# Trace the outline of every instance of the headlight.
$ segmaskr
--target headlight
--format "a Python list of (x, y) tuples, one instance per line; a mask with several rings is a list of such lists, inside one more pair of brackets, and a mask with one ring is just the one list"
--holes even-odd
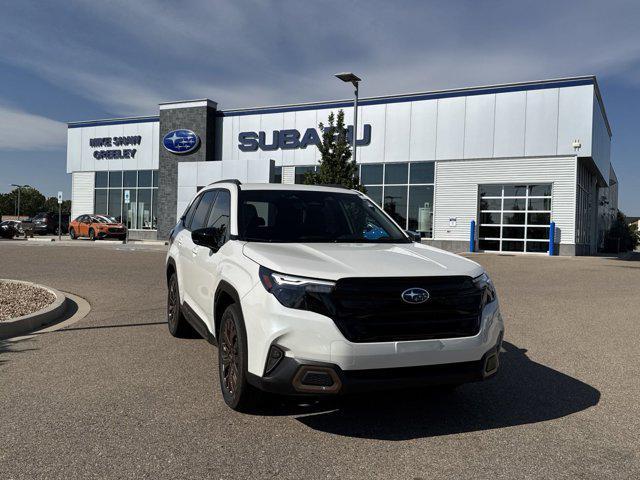
[(335, 286), (335, 282), (324, 280), (301, 277), (274, 272), (262, 266), (259, 269), (259, 277), (265, 289), (276, 297), (277, 300), (284, 306), (290, 308), (313, 311), (325, 315), (330, 316), (334, 311), (333, 304), (331, 300), (331, 294)]
[(489, 276), (488, 276), (486, 272), (473, 279), (473, 281), (477, 288), (483, 291), (483, 296), (482, 303), (483, 307), (488, 304), (496, 300), (497, 296), (495, 288)]

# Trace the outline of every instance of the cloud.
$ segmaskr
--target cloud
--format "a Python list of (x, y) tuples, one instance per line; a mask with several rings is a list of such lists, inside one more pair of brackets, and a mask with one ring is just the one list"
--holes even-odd
[(64, 147), (67, 139), (66, 130), (66, 124), (47, 118), (22, 111), (6, 106), (0, 105), (0, 139), (0, 149), (4, 150), (15, 151), (54, 150)]
[(100, 106), (114, 115), (150, 114), (158, 102), (209, 96), (223, 109), (279, 103), (289, 103), (349, 97), (351, 92), (331, 76), (337, 71), (352, 70), (363, 76), (362, 94), (367, 96), (596, 73), (626, 83), (640, 83), (640, 9), (626, 2), (539, 2), (527, 5), (525, 15), (521, 2), (402, 2), (368, 1), (305, 3), (294, 1), (181, 2), (179, 8), (165, 2), (116, 0), (111, 2), (71, 1), (66, 8), (37, 2), (11, 2), (3, 14), (11, 19), (0, 31), (0, 59), (23, 68)]

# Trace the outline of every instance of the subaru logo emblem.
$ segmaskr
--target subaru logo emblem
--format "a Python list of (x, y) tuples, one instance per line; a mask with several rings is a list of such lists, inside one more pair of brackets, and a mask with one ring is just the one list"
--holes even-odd
[(185, 129), (178, 130), (174, 130), (167, 133), (163, 138), (163, 145), (165, 149), (174, 154), (184, 154), (192, 152), (199, 146), (200, 140), (198, 136), (193, 131)]
[(412, 304), (420, 304), (426, 302), (430, 297), (429, 293), (426, 289), (419, 288), (413, 287), (415, 288), (410, 288), (402, 292), (401, 297), (404, 302)]

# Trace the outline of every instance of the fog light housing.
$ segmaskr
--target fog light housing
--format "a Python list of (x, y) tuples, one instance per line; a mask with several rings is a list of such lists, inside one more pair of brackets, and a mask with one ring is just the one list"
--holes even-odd
[(485, 375), (489, 375), (496, 372), (497, 371), (499, 363), (497, 353), (493, 353), (487, 357), (485, 363), (484, 371)]
[(317, 366), (302, 366), (296, 374), (292, 382), (295, 389), (300, 392), (311, 393), (337, 393), (341, 388), (341, 382), (338, 376), (334, 370), (330, 368)]
[(274, 345), (272, 345), (269, 350), (266, 362), (265, 371), (265, 375), (267, 375), (275, 369), (280, 362), (284, 356), (284, 352), (281, 349)]

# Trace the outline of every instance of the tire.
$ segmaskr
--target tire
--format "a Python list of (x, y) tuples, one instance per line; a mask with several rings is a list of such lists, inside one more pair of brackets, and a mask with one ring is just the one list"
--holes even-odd
[(247, 341), (241, 312), (237, 304), (230, 304), (223, 313), (218, 334), (218, 361), (220, 386), (224, 401), (231, 409), (242, 412), (252, 411), (258, 404), (262, 393), (247, 382)]
[(93, 228), (90, 228), (89, 231), (89, 238), (91, 241), (95, 241), (96, 239), (95, 232)]
[(76, 240), (77, 238), (74, 228), (70, 228), (69, 231), (69, 236), (71, 240)]
[(170, 278), (168, 287), (167, 302), (167, 321), (170, 334), (177, 338), (183, 338), (192, 336), (193, 332), (192, 328), (184, 316), (181, 309), (180, 302), (179, 287), (176, 274), (174, 272)]

